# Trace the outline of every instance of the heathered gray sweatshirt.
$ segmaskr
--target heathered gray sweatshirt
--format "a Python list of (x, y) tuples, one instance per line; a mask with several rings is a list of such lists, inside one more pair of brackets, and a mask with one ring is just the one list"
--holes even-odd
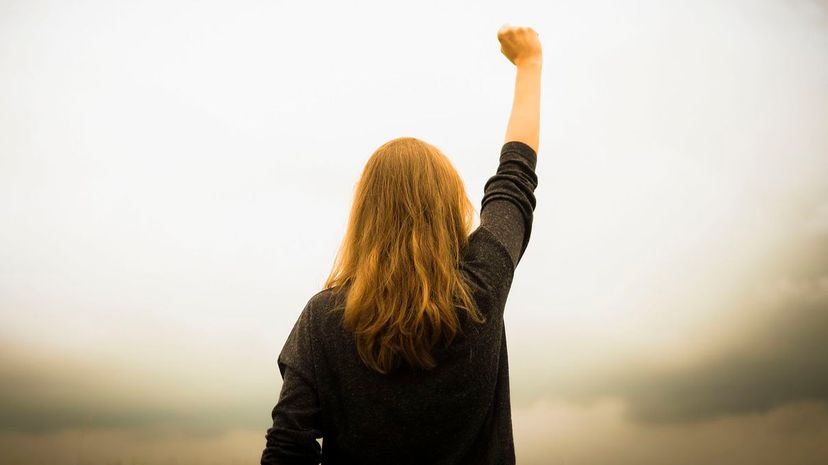
[(302, 310), (276, 361), (283, 381), (279, 399), (272, 411), (273, 426), (268, 429), (261, 464), (394, 465), (474, 465), (515, 464), (515, 456), (511, 418), (508, 361), (503, 314), (515, 270), (529, 242), (536, 200), (534, 194), (538, 182), (535, 170), (537, 159), (533, 149), (521, 141), (509, 141), (502, 146), (498, 169), (485, 185), (480, 214), (480, 225), (471, 235), (460, 266), (469, 283), (478, 307), (488, 320), (482, 326), (470, 320), (464, 310), (458, 312), (462, 329), (448, 347), (438, 346), (434, 351), (437, 367), (429, 371), (407, 368), (385, 376), (365, 366), (358, 356), (353, 335), (341, 327), (341, 311), (330, 311), (337, 306), (329, 289), (313, 295)]

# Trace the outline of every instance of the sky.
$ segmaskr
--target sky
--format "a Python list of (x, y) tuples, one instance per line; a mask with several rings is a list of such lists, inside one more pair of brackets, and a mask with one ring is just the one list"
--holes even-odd
[(478, 212), (484, 184), (495, 171), (511, 107), (515, 69), (501, 53), (495, 33), (505, 23), (536, 29), (544, 49), (537, 198), (531, 241), (515, 275), (505, 313), (516, 455), (521, 464), (819, 464), (828, 456), (828, 99), (828, 2), (808, 0), (417, 2), (146, 1), (142, 2), (0, 0), (0, 462), (13, 464), (237, 464), (258, 462), (281, 384), (275, 359), (306, 301), (323, 286), (344, 232), (354, 187), (367, 159), (382, 143), (400, 136), (415, 136), (440, 148), (455, 165)]

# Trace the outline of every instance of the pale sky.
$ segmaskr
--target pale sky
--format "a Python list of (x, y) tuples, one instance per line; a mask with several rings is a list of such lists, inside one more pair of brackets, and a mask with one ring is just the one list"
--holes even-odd
[(495, 171), (511, 106), (515, 70), (500, 51), (495, 32), (505, 22), (538, 30), (544, 52), (537, 200), (532, 237), (515, 276), (506, 309), (516, 453), (520, 464), (664, 463), (817, 464), (828, 455), (828, 174), (828, 2), (802, 0), (519, 2), (138, 2), (0, 1), (0, 462), (21, 464), (125, 461), (226, 464), (258, 461), (281, 383), (275, 360), (300, 311), (325, 280), (345, 229), (354, 186), (371, 152), (391, 138), (413, 135), (442, 149), (457, 169), (478, 212), (484, 184)]

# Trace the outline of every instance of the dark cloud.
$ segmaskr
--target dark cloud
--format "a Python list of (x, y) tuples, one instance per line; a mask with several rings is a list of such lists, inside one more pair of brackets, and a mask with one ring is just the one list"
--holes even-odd
[(828, 401), (828, 311), (824, 303), (819, 305), (804, 304), (784, 314), (773, 328), (769, 328), (765, 338), (756, 341), (754, 345), (692, 368), (670, 372), (640, 373), (619, 383), (619, 391), (630, 402), (631, 414), (636, 418), (649, 421), (677, 421), (702, 419), (724, 415), (762, 412), (787, 403), (811, 400)]
[[(629, 414), (635, 419), (648, 422), (679, 422), (709, 419), (722, 416), (758, 413), (791, 403), (815, 401), (828, 404), (828, 240), (824, 236), (802, 240), (796, 250), (774, 265), (774, 270), (792, 278), (779, 278), (779, 273), (759, 273), (755, 275), (777, 275), (777, 279), (768, 283), (768, 290), (757, 299), (748, 299), (739, 310), (723, 308), (723, 313), (730, 311), (743, 316), (743, 322), (733, 331), (734, 341), (705, 341), (725, 349), (693, 364), (676, 363), (656, 366), (636, 361), (597, 376), (570, 392), (577, 397), (620, 396), (628, 402)], [(752, 321), (753, 314), (761, 322)]]
[(156, 389), (132, 388), (130, 379), (138, 386), (146, 385), (139, 372), (128, 367), (118, 370), (78, 359), (24, 352), (22, 348), (3, 345), (0, 360), (0, 431), (44, 434), (63, 430), (78, 429), (124, 428), (141, 430), (145, 435), (152, 436), (179, 432), (193, 436), (211, 436), (223, 433), (232, 428), (244, 428), (264, 431), (270, 424), (269, 412), (276, 397), (267, 400), (260, 395), (239, 395), (235, 399), (214, 397), (208, 403), (187, 399), (186, 391), (192, 392), (194, 399), (203, 398), (200, 389), (209, 390), (209, 386), (219, 384), (221, 380), (205, 378), (180, 386), (173, 392), (174, 384), (159, 377)]
[[(722, 314), (742, 315), (743, 322), (731, 332), (739, 338), (723, 346), (717, 333), (701, 343), (726, 349), (709, 351), (710, 355), (693, 364), (664, 362), (655, 367), (644, 358), (619, 364), (598, 374), (573, 372), (553, 380), (554, 373), (533, 375), (531, 382), (524, 382), (516, 371), (513, 401), (516, 408), (527, 407), (527, 401), (550, 396), (587, 400), (606, 396), (623, 398), (631, 418), (645, 423), (682, 422), (769, 411), (780, 406), (804, 402), (828, 403), (828, 241), (823, 233), (809, 239), (795, 235), (796, 248), (763, 265), (763, 269), (752, 276), (766, 284), (768, 299), (756, 298), (738, 308), (722, 307)], [(192, 435), (212, 435), (234, 428), (263, 430), (269, 426), (269, 412), (276, 398), (276, 384), (265, 398), (241, 394), (237, 398), (217, 397), (208, 402), (185, 401), (188, 388), (195, 393), (218, 380), (206, 378), (188, 382), (187, 386), (175, 386), (163, 379), (148, 393), (127, 389), (131, 379), (140, 380), (140, 375), (129, 370), (97, 365), (77, 359), (58, 358), (53, 354), (39, 356), (19, 348), (0, 347), (0, 430), (42, 433), (74, 428), (133, 428), (148, 431), (182, 431)], [(724, 325), (734, 326), (732, 319)]]

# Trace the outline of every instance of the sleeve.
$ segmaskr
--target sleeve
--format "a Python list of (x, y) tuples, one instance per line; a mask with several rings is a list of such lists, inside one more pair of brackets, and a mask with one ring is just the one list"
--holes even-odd
[(503, 144), (496, 174), (487, 181), (484, 187), (484, 194), (481, 204), (481, 226), (490, 231), (509, 252), (514, 266), (518, 264), (527, 247), (531, 234), (536, 199), (534, 193), (538, 183), (536, 171), (537, 155), (529, 145), (519, 141), (510, 141)]
[(265, 432), (266, 446), (261, 457), (261, 465), (290, 464), (306, 464), (318, 465), (321, 461), (321, 447), (316, 439), (322, 437), (321, 422), (321, 411), (315, 384), (315, 377), (310, 330), (310, 301), (294, 325), (277, 360), (278, 366), (283, 382), (278, 402), (272, 411), (273, 425)]

